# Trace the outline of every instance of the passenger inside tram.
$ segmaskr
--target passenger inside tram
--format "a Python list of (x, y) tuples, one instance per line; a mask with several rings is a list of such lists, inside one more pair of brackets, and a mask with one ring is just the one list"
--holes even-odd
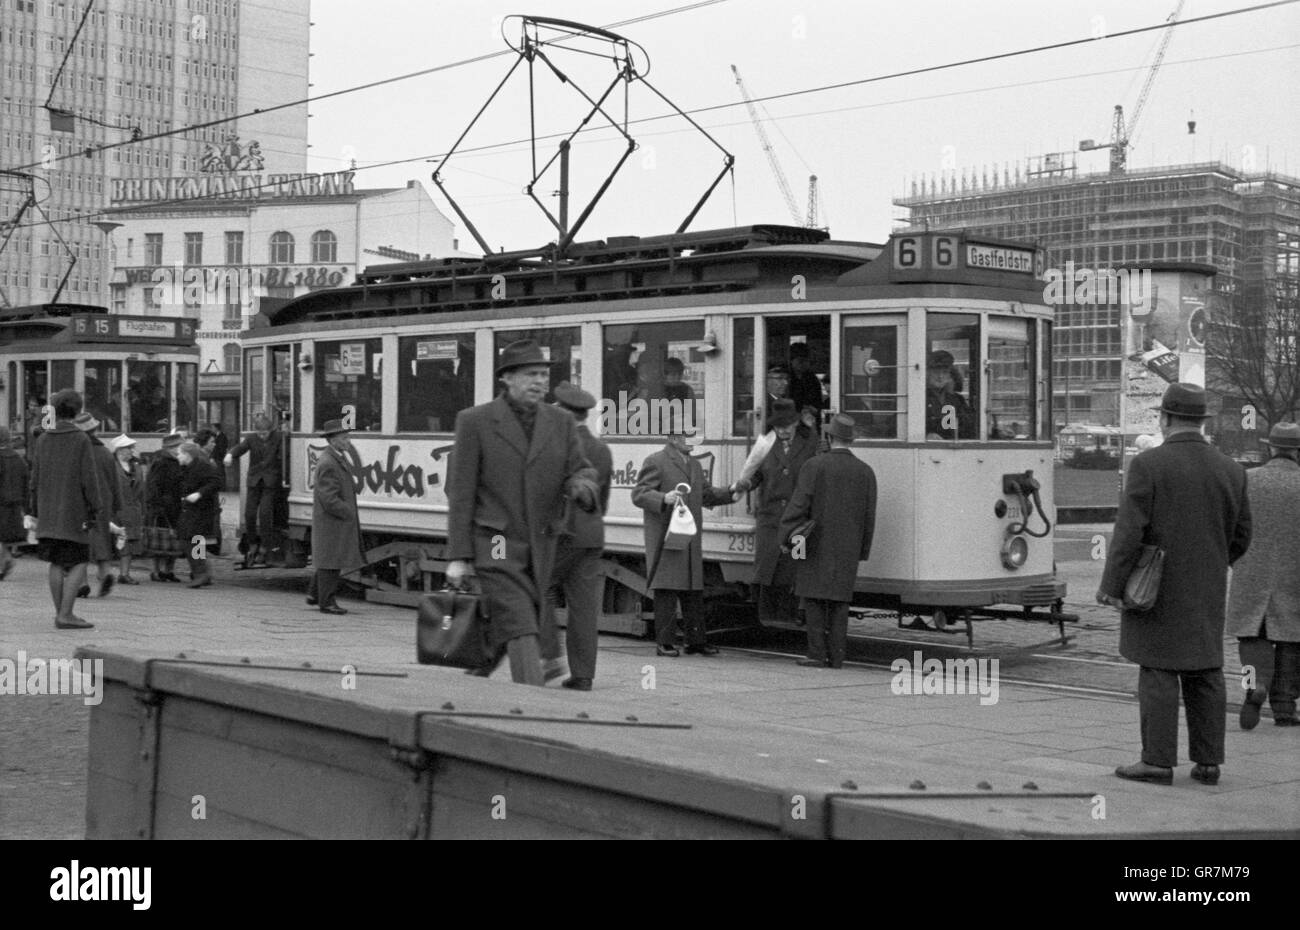
[(957, 439), (977, 439), (976, 418), (970, 405), (963, 395), (963, 380), (951, 352), (940, 349), (930, 353), (927, 368), (926, 440)]

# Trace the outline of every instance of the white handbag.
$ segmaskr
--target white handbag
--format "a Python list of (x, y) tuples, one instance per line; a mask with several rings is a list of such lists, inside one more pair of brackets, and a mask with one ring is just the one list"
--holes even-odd
[(688, 547), (692, 538), (697, 535), (698, 530), (693, 516), (686, 503), (685, 497), (691, 493), (690, 485), (680, 482), (675, 488), (681, 496), (673, 511), (664, 541), (663, 548), (670, 550), (681, 550)]

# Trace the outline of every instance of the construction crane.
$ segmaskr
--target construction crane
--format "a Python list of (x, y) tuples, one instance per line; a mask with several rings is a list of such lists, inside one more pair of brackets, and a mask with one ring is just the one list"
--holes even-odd
[(798, 205), (761, 120), (757, 108), (745, 86), (737, 68), (734, 64), (730, 66), (759, 138), (794, 224), (816, 229), (817, 223), (817, 178), (814, 174), (809, 177), (808, 208), (806, 217), (800, 217)]
[(1107, 143), (1098, 143), (1091, 139), (1082, 140), (1079, 145), (1079, 151), (1110, 149), (1110, 174), (1122, 174), (1126, 169), (1127, 151), (1158, 71), (1161, 65), (1173, 33), (1173, 28), (1181, 13), (1185, 0), (1179, 0), (1175, 10), (1168, 18), (1153, 62), (1137, 100), (1132, 117), (1126, 127), (1122, 105), (1115, 105), (1112, 122), (1111, 141)]

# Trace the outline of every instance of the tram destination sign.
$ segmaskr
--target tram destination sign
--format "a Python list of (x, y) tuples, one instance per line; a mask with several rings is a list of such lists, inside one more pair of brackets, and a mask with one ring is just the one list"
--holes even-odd
[(891, 236), (891, 257), (890, 266), (891, 278), (895, 280), (922, 280), (951, 278), (956, 280), (969, 271), (981, 276), (985, 273), (1023, 275), (1030, 280), (1044, 274), (1044, 257), (1042, 251), (1027, 247), (1019, 247), (1014, 243), (970, 241), (958, 232), (907, 233)]
[(71, 330), (74, 340), (82, 342), (115, 342), (193, 344), (195, 337), (196, 321), (188, 318), (174, 317), (145, 317), (104, 314), (74, 314), (71, 319)]
[(967, 267), (974, 268), (1018, 272), (1033, 275), (1035, 271), (1035, 253), (1031, 250), (966, 243)]

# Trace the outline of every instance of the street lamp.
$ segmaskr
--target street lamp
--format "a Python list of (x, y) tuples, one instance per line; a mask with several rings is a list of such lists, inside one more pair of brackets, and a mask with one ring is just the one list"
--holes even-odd
[(125, 224), (109, 220), (103, 220), (92, 223), (105, 235), (105, 253), (102, 270), (104, 274), (104, 288), (108, 291), (109, 298), (106, 309), (112, 313), (112, 286), (111, 282), (112, 268), (112, 233)]

